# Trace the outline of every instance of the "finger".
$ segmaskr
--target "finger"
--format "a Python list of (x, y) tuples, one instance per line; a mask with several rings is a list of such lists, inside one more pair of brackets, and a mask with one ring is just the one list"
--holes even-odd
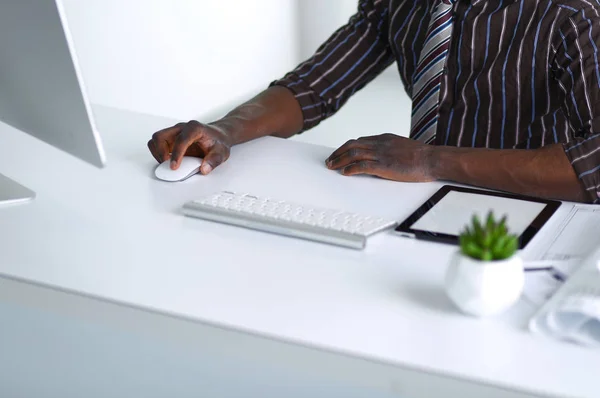
[(176, 136), (180, 133), (182, 129), (185, 125), (185, 123), (179, 123), (173, 126), (159, 131), (153, 134), (152, 139), (154, 143), (155, 149), (158, 156), (158, 161), (161, 162), (168, 160), (170, 156), (171, 148), (171, 144), (174, 140)]
[(381, 135), (377, 135), (375, 136), (366, 136), (358, 138), (357, 141), (367, 144), (374, 144), (379, 138), (380, 140)]
[(361, 161), (372, 161), (377, 160), (377, 156), (375, 152), (371, 149), (367, 149), (352, 147), (347, 151), (343, 153), (337, 157), (330, 160), (327, 166), (331, 169), (337, 170), (345, 167), (351, 164)]
[(353, 163), (349, 165), (342, 170), (342, 174), (346, 176), (359, 175), (364, 174), (371, 175), (380, 176), (381, 171), (382, 169), (379, 163), (375, 161), (358, 161), (360, 162)]
[(162, 160), (157, 150), (153, 140), (152, 139), (148, 141), (147, 145), (152, 155), (156, 160), (158, 163), (162, 163)]
[(229, 156), (228, 151), (224, 146), (220, 146), (213, 148), (204, 158), (200, 170), (203, 175), (207, 175), (213, 170), (225, 161), (226, 161)]
[(202, 133), (199, 124), (190, 122), (185, 125), (175, 139), (171, 153), (171, 162), (170, 166), (172, 170), (178, 169), (184, 156), (191, 145), (199, 139)]
[(371, 145), (369, 143), (357, 140), (350, 140), (336, 150), (331, 154), (327, 160), (327, 164), (328, 163), (332, 160), (338, 157), (345, 152), (352, 148), (359, 148), (366, 149), (370, 148)]

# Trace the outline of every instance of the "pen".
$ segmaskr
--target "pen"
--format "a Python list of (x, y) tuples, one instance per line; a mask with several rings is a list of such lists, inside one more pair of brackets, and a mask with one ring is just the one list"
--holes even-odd
[(567, 278), (565, 274), (553, 267), (532, 267), (530, 268), (525, 268), (525, 272), (550, 271), (553, 278), (554, 279), (559, 282), (565, 282)]
[(527, 272), (531, 272), (544, 271), (550, 271), (554, 269), (553, 267), (529, 267), (524, 269), (526, 273)]

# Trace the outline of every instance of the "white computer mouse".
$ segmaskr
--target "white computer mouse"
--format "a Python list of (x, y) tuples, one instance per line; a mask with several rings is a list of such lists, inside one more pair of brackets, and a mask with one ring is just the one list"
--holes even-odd
[(170, 160), (165, 161), (156, 167), (155, 172), (155, 176), (159, 179), (164, 181), (173, 182), (182, 181), (198, 173), (202, 162), (202, 158), (188, 156), (184, 156), (181, 162), (180, 167), (176, 170), (172, 170), (170, 167)]

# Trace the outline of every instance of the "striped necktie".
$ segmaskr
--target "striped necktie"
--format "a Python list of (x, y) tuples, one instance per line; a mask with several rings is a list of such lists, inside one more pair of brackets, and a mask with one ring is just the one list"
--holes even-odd
[(453, 20), (452, 11), (454, 0), (440, 0), (437, 6), (432, 12), (432, 16), (413, 80), (412, 94), (413, 104), (412, 116), (411, 138), (427, 143), (434, 141), (436, 136), (441, 83), (452, 32), (452, 24)]

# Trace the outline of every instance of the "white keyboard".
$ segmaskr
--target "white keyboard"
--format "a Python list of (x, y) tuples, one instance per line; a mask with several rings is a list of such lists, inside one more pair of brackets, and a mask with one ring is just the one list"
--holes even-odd
[(184, 215), (274, 233), (358, 249), (363, 249), (366, 243), (366, 238), (378, 232), (395, 226), (397, 222), (376, 217), (371, 217), (338, 210), (321, 208), (253, 196), (248, 194), (240, 194), (224, 191), (219, 193), (186, 203), (183, 207)]

